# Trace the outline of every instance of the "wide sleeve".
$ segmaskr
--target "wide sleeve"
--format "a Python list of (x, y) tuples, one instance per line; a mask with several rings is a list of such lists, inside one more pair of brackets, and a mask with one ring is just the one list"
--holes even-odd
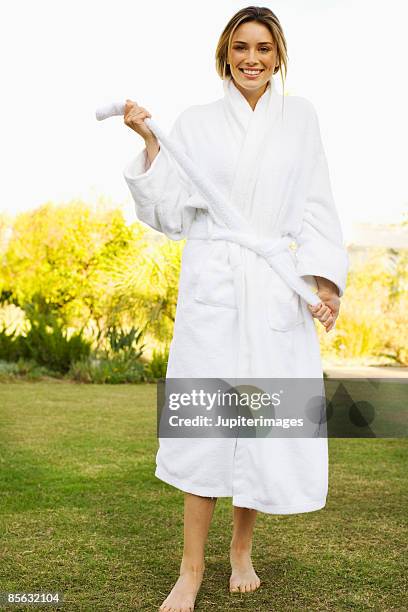
[[(146, 147), (125, 167), (123, 174), (129, 188), (135, 204), (136, 215), (138, 219), (173, 240), (180, 240), (187, 237), (191, 225), (194, 219), (197, 208), (207, 209), (206, 203), (199, 195), (186, 174), (178, 165), (165, 148), (160, 145), (160, 150), (150, 165)], [(169, 135), (183, 150), (187, 154), (182, 128), (182, 113), (175, 122)]]
[(312, 162), (309, 167), (310, 175), (307, 182), (306, 200), (301, 230), (296, 238), (298, 243), (297, 256), (297, 271), (300, 276), (321, 276), (331, 281), (339, 288), (339, 297), (343, 295), (345, 289), (349, 264), (348, 254), (344, 244), (341, 224), (336, 208), (332, 192), (327, 160), (322, 141), (319, 123), (315, 109), (311, 105), (310, 136), (312, 140), (311, 154)]

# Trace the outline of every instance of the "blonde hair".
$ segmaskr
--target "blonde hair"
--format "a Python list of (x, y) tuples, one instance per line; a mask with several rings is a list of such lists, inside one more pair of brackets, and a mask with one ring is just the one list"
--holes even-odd
[[(227, 64), (233, 35), (238, 26), (246, 22), (255, 21), (264, 25), (268, 28), (277, 46), (277, 51), (278, 67), (274, 69), (274, 74), (281, 72), (282, 89), (284, 94), (284, 84), (287, 73), (287, 66), (288, 60), (286, 40), (280, 23), (276, 15), (268, 7), (261, 7), (249, 6), (238, 11), (229, 21), (225, 27), (219, 39), (217, 46), (215, 55), (217, 72), (223, 81), (227, 77), (232, 77), (229, 64)], [(283, 69), (286, 74), (283, 76)]]

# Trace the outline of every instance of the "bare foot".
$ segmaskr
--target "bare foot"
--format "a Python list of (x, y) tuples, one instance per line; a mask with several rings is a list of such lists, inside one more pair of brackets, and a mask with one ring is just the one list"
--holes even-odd
[(244, 551), (235, 549), (231, 547), (230, 552), (230, 559), (232, 571), (230, 579), (230, 592), (248, 592), (256, 590), (260, 586), (261, 582), (252, 565), (251, 554), (249, 550)]
[(204, 565), (201, 567), (187, 567), (181, 563), (180, 575), (172, 590), (162, 604), (159, 609), (162, 612), (192, 612), (194, 609), (195, 601), (197, 594), (202, 582), (204, 571)]

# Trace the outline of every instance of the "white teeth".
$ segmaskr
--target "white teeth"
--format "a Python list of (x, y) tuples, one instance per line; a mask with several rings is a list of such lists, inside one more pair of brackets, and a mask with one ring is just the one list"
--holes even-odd
[(245, 74), (254, 75), (258, 74), (262, 71), (260, 70), (251, 70), (243, 69), (243, 71)]

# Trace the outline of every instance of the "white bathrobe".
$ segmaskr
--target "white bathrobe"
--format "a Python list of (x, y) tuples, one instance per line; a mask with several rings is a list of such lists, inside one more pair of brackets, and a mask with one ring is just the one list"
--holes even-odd
[[(323, 378), (316, 326), (305, 302), (259, 254), (235, 242), (213, 238), (221, 225), (209, 213), (206, 201), (165, 148), (161, 148), (150, 166), (145, 149), (126, 166), (124, 175), (136, 205), (136, 214), (140, 220), (174, 240), (187, 239), (183, 252), (174, 333), (170, 348), (167, 378), (216, 378), (226, 380), (288, 378)], [(298, 275), (315, 288), (314, 276), (322, 276), (334, 282), (343, 296), (348, 270), (348, 258), (331, 189), (328, 168), (315, 109), (306, 98), (278, 94), (273, 76), (254, 111), (230, 78), (223, 81), (224, 96), (212, 103), (192, 106), (181, 112), (169, 134), (246, 221), (250, 231), (262, 240), (277, 244), (282, 237), (291, 237), (291, 248), (277, 257), (286, 256)], [(325, 506), (328, 487), (328, 451), (326, 438), (160, 438), (155, 476), (183, 491), (203, 496), (232, 497), (232, 504), (274, 514), (290, 514), (317, 510)]]

